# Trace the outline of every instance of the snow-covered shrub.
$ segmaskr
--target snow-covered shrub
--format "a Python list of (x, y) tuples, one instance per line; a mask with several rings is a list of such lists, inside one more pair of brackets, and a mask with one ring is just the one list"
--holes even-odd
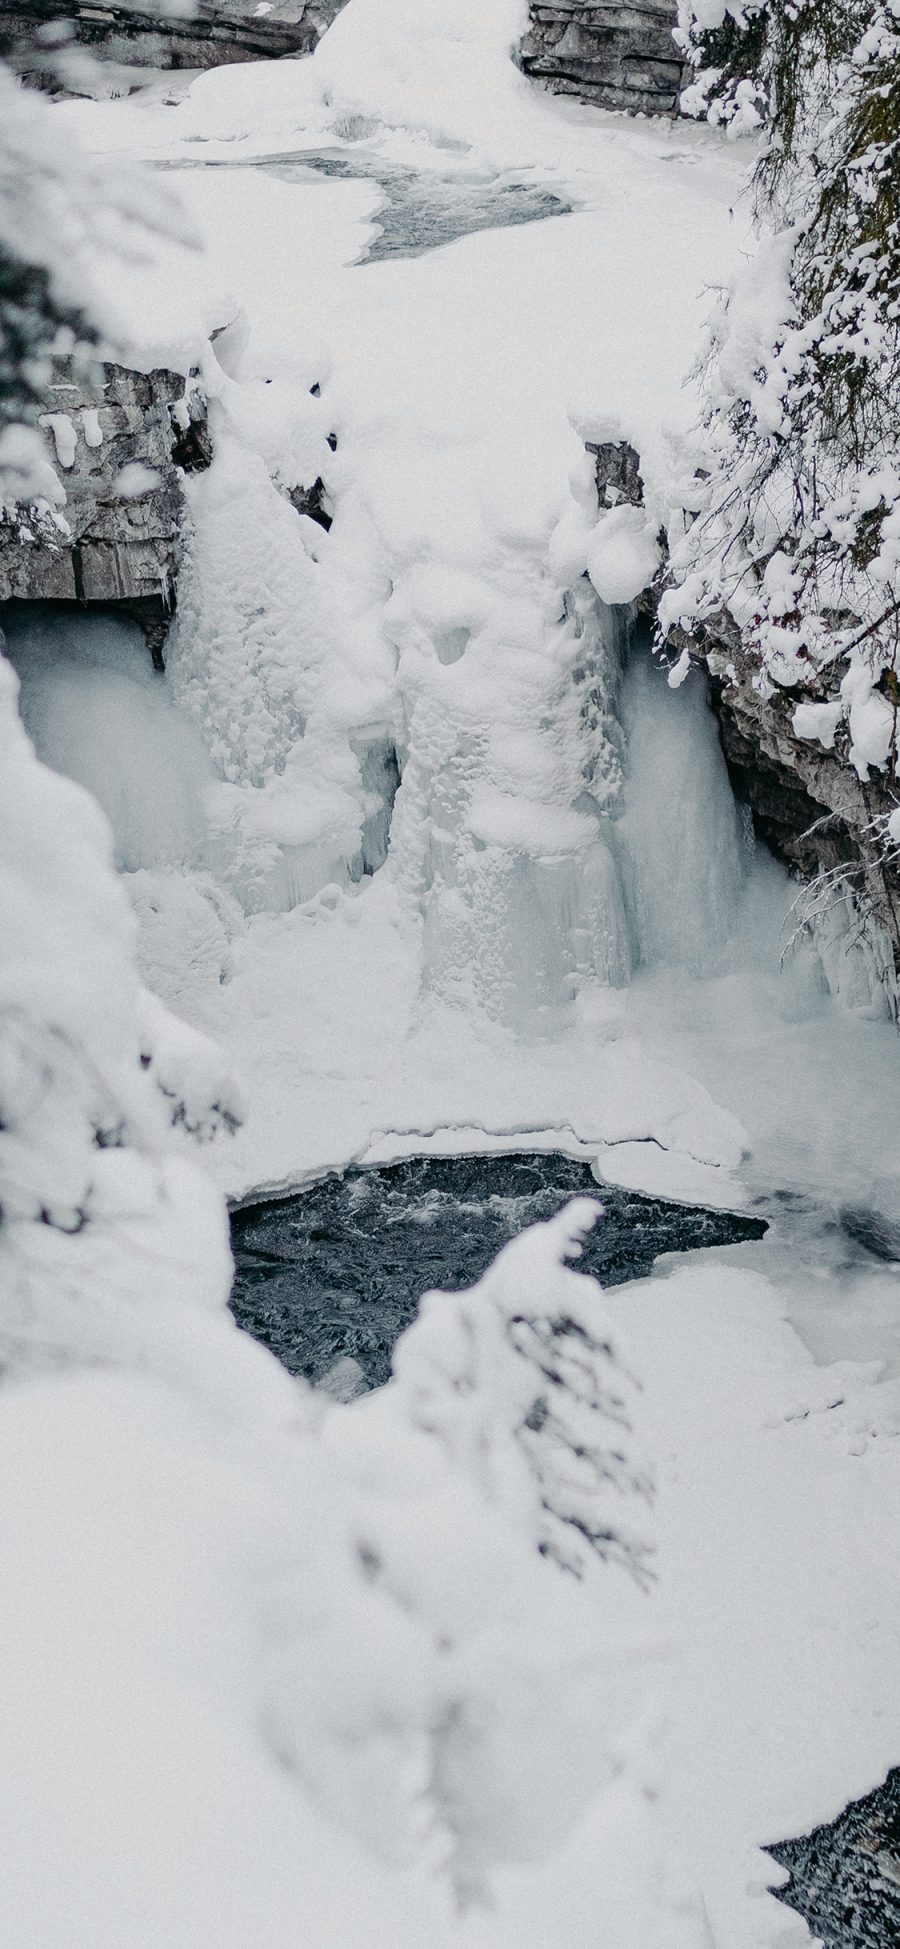
[(603, 1327), (597, 1287), (565, 1265), (566, 1258), (576, 1256), (600, 1209), (592, 1200), (574, 1200), (558, 1218), (511, 1241), (477, 1287), (462, 1294), (426, 1294), (415, 1331), (399, 1347), (394, 1364), (394, 1388), (414, 1423), (439, 1439), (451, 1457), (473, 1475), (490, 1499), (507, 1508), (518, 1526), (545, 1556), (581, 1578), (594, 1559), (618, 1561), (642, 1579), (646, 1575), (647, 1548), (630, 1530), (629, 1498), (649, 1495), (649, 1477), (629, 1456), (631, 1378), (618, 1366)]
[(755, 257), (714, 311), (704, 378), (704, 416), (683, 454), (683, 535), (672, 538), (672, 587), (662, 598), (661, 626), (691, 632), (723, 616), (737, 628), (749, 679), (767, 695), (775, 686), (796, 698), (795, 732), (832, 748), (866, 781), (871, 766), (894, 779), (900, 645), (900, 13), (896, 0), (772, 0), (747, 7), (706, 0), (683, 13), (684, 34), (698, 77), (686, 105), (735, 126), (752, 89), (756, 116), (768, 129), (755, 180), (764, 235)]

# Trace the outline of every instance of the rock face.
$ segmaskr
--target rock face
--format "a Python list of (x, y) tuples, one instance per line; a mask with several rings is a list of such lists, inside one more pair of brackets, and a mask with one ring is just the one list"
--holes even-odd
[[(343, 4), (343, 0), (275, 0), (269, 13), (256, 14), (254, 0), (197, 0), (191, 17), (167, 16), (113, 4), (67, 6), (64, 11), (75, 30), (77, 43), (104, 58), (128, 66), (148, 66), (163, 69), (207, 69), (219, 64), (310, 53)], [(35, 30), (59, 22), (60, 8), (53, 0), (14, 0), (3, 10), (2, 31), (5, 42), (21, 47), (33, 40)], [(40, 85), (52, 85), (38, 46), (32, 66), (19, 64), (25, 78)]]
[(529, 29), (520, 47), (520, 62), (525, 72), (544, 82), (553, 92), (572, 95), (602, 108), (654, 114), (675, 114), (682, 80), (682, 61), (672, 36), (678, 14), (673, 0), (578, 0), (554, 0), (554, 5), (531, 0)]
[[(900, 861), (884, 860), (883, 823), (895, 808), (895, 799), (876, 772), (864, 783), (841, 753), (797, 736), (791, 719), (801, 693), (779, 687), (768, 697), (752, 686), (754, 671), (732, 618), (723, 613), (689, 639), (678, 633), (672, 647), (688, 650), (707, 669), (722, 747), (735, 795), (751, 811), (755, 833), (800, 880), (816, 890), (809, 912), (827, 930), (830, 903), (851, 901), (860, 931), (883, 932), (896, 975), (900, 979)], [(601, 508), (625, 500), (639, 505), (642, 499), (639, 458), (633, 448), (625, 444), (588, 447), (594, 457)], [(656, 594), (650, 589), (638, 601), (645, 613), (655, 613)]]
[(627, 443), (607, 441), (599, 444), (588, 441), (585, 446), (594, 459), (598, 497), (601, 508), (614, 506), (623, 502), (633, 505), (643, 505), (643, 488), (639, 457), (635, 449)]
[(58, 601), (95, 605), (116, 604), (140, 621), (158, 661), (171, 610), (180, 555), (182, 473), (208, 464), (210, 451), (202, 401), (195, 392), (186, 396), (185, 379), (164, 369), (145, 374), (109, 363), (79, 370), (58, 360), (41, 419), (50, 457), (67, 493), (61, 521), (50, 513), (34, 518), (23, 510), (9, 511), (0, 522), (0, 601)]

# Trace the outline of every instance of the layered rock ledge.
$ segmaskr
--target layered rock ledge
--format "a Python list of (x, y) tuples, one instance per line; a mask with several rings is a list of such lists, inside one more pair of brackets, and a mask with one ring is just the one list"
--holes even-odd
[(682, 62), (672, 34), (677, 22), (677, 8), (667, 0), (575, 0), (554, 0), (554, 5), (531, 0), (529, 29), (520, 46), (520, 61), (524, 71), (557, 93), (570, 95), (603, 108), (650, 114), (676, 114), (682, 79)]
[[(345, 0), (275, 0), (269, 12), (257, 13), (254, 0), (197, 0), (190, 16), (167, 15), (111, 4), (68, 6), (64, 11), (75, 32), (76, 44), (114, 63), (167, 70), (206, 69), (220, 64), (309, 54), (340, 9)], [(42, 86), (56, 86), (56, 79), (46, 60), (46, 45), (35, 32), (47, 33), (60, 18), (60, 7), (51, 0), (14, 0), (4, 9), (0, 28), (4, 42), (18, 49), (31, 47), (31, 55), (17, 61), (25, 79)]]

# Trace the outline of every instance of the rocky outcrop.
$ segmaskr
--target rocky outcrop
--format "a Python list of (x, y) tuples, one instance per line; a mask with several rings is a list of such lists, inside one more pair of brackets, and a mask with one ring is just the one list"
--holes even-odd
[[(75, 33), (76, 43), (103, 58), (127, 66), (167, 69), (206, 69), (220, 64), (309, 54), (345, 0), (275, 0), (269, 11), (257, 13), (255, 0), (198, 0), (190, 16), (167, 15), (163, 18), (149, 6), (146, 11), (100, 1), (96, 5), (68, 5), (63, 11)], [(31, 46), (31, 55), (17, 62), (25, 79), (42, 86), (57, 85), (52, 62), (47, 60), (48, 40), (34, 37), (38, 28), (44, 35), (60, 24), (60, 7), (54, 0), (15, 0), (3, 9), (2, 32), (4, 43), (17, 49)]]
[(208, 464), (210, 452), (203, 402), (180, 375), (164, 370), (143, 373), (113, 364), (74, 367), (70, 361), (57, 361), (41, 421), (50, 459), (66, 491), (66, 503), (59, 513), (9, 510), (0, 522), (0, 603), (12, 600), (32, 602), (59, 601), (91, 605), (115, 604), (142, 623), (156, 659), (160, 659), (179, 566), (183, 473)]
[(531, 0), (529, 29), (520, 46), (520, 62), (525, 72), (544, 82), (553, 92), (572, 95), (602, 108), (653, 114), (675, 114), (682, 81), (682, 62), (673, 38), (678, 12), (673, 0), (581, 0), (554, 0), (553, 5)]
[[(821, 917), (828, 912), (830, 887), (838, 898), (852, 897), (860, 925), (882, 929), (900, 978), (900, 860), (885, 859), (884, 825), (897, 803), (876, 771), (864, 782), (847, 760), (846, 734), (839, 729), (833, 751), (796, 734), (792, 720), (801, 692), (774, 686), (768, 693), (754, 686), (755, 669), (745, 651), (738, 627), (724, 611), (689, 638), (678, 632), (669, 642), (674, 651), (688, 650), (706, 668), (724, 756), (736, 797), (750, 809), (756, 834), (801, 881), (818, 890), (808, 911)], [(594, 458), (601, 508), (625, 500), (640, 506), (643, 496), (638, 453), (625, 443), (588, 446)], [(645, 613), (654, 614), (659, 593), (649, 589), (638, 603)]]
[(586, 441), (586, 447), (594, 461), (599, 504), (601, 508), (614, 506), (624, 502), (633, 505), (642, 505), (644, 497), (639, 455), (629, 443), (608, 441), (600, 443)]

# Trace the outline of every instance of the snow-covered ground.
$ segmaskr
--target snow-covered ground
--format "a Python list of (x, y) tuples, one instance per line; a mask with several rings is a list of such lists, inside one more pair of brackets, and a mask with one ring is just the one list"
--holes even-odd
[[(273, 1633), (246, 1621), (255, 1583), (278, 1578), (302, 1471), (283, 1433), (295, 1397), (267, 1361), (205, 1324), (188, 1369), (210, 1368), (202, 1441), (181, 1404), (160, 1418), (101, 1378), (69, 1386), (57, 1417), (62, 1466), (101, 1416), (121, 1535), (159, 1499), (176, 1510), (177, 1564), (161, 1517), (154, 1584), (139, 1561), (120, 1565), (121, 1599), (98, 1633), (89, 1589), (105, 1511), (32, 1458), (33, 1421), (4, 1428), (10, 1465), (41, 1478), (28, 1518), (40, 1610), (64, 1573), (79, 1622), (66, 1647), (47, 1636), (52, 1688), (20, 1761), (38, 1802), (61, 1725), (67, 1759), (57, 1778), (70, 1861), (23, 1944), (98, 1949), (123, 1937), (89, 1905), (92, 1834), (69, 1821), (84, 1741), (110, 1799), (90, 1821), (135, 1823), (127, 1845), (102, 1855), (132, 1889), (127, 1941), (157, 1949), (292, 1940), (562, 1949), (666, 1943), (754, 1949), (807, 1936), (763, 1891), (779, 1875), (757, 1848), (832, 1815), (898, 1761), (898, 1579), (893, 1533), (900, 1464), (900, 1291), (895, 1270), (856, 1249), (838, 1214), (869, 1207), (900, 1221), (897, 1043), (852, 957), (823, 966), (808, 945), (779, 960), (790, 931), (788, 882), (747, 844), (697, 679), (676, 694), (639, 658), (618, 685), (620, 642), (607, 602), (627, 603), (648, 575), (707, 298), (747, 249), (746, 152), (702, 128), (631, 122), (539, 96), (509, 63), (518, 0), (351, 0), (310, 62), (221, 69), (172, 94), (170, 79), (134, 100), (59, 108), (89, 148), (162, 163), (208, 245), (123, 271), (114, 294), (142, 362), (199, 363), (211, 403), (218, 458), (190, 487), (195, 533), (163, 697), (116, 633), (44, 652), (26, 633), (12, 644), (28, 721), (47, 758), (101, 793), (139, 919), (144, 976), (173, 1008), (226, 1046), (248, 1106), (243, 1129), (208, 1153), (208, 1167), (233, 1196), (367, 1158), (542, 1137), (591, 1148), (605, 1177), (711, 1203), (762, 1200), (774, 1226), (767, 1241), (687, 1262), (607, 1297), (616, 1342), (643, 1383), (640, 1436), (659, 1467), (659, 1584), (640, 1601), (608, 1589), (584, 1630), (605, 1631), (622, 1718), (648, 1687), (656, 1696), (630, 1736), (600, 1712), (596, 1741), (618, 1739), (622, 1779), (581, 1813), (548, 1862), (496, 1869), (493, 1907), (456, 1916), (433, 1865), (387, 1869), (385, 1838), (354, 1817), (352, 1842), (328, 1823), (347, 1778), (329, 1758), (312, 1813), (262, 1761), (244, 1714), (267, 1713), (248, 1668)], [(360, 263), (378, 216), (377, 159), (459, 186), (519, 182), (553, 189), (572, 214), (471, 235), (421, 255)], [(648, 514), (600, 526), (584, 438), (630, 438), (642, 454)], [(322, 474), (335, 518), (328, 535), (292, 510), (280, 489)], [(365, 178), (315, 176), (276, 159), (363, 152)], [(371, 1719), (393, 1737), (390, 1673), (356, 1675)], [(374, 1408), (331, 1409), (343, 1466)], [(143, 1699), (133, 1752), (112, 1748), (136, 1685)], [(392, 1535), (435, 1511), (414, 1497), (380, 1522)], [(555, 1614), (522, 1584), (551, 1663)], [(510, 1718), (528, 1697), (530, 1645), (510, 1681)], [(392, 753), (402, 772), (384, 858)], [(184, 1685), (213, 1643), (208, 1691)], [(573, 1733), (573, 1772), (590, 1786), (590, 1767)], [(205, 1419), (226, 1416), (220, 1456)], [(660, 1813), (641, 1792), (661, 1777)]]

